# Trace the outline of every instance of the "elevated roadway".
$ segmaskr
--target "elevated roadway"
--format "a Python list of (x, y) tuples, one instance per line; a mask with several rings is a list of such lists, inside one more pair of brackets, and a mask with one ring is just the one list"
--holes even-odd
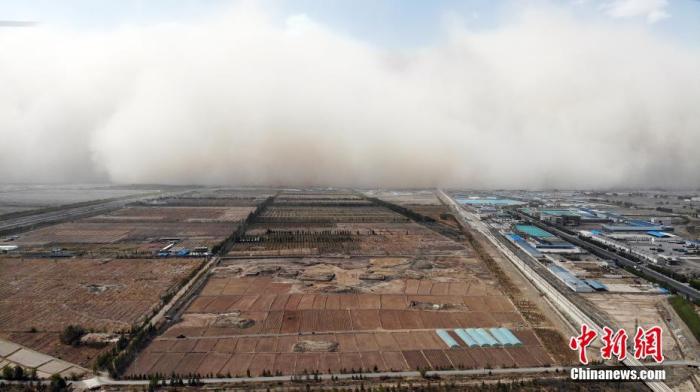
[(147, 200), (156, 197), (168, 196), (170, 194), (154, 193), (139, 194), (116, 199), (110, 199), (102, 201), (97, 201), (89, 203), (82, 203), (78, 206), (71, 207), (70, 204), (64, 208), (60, 208), (49, 211), (13, 218), (0, 220), (0, 235), (5, 235), (20, 231), (27, 230), (48, 224), (101, 214), (121, 208), (131, 203)]

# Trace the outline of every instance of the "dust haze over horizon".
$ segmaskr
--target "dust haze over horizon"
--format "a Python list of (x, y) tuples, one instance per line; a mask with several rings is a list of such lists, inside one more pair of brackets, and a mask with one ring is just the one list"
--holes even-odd
[(0, 183), (108, 181), (118, 183), (353, 186), (361, 187), (586, 188), (662, 187), (691, 189), (700, 187), (700, 47), (689, 47), (635, 25), (578, 18), (566, 9), (545, 2), (517, 9), (490, 29), (470, 30), (460, 23), (446, 23), (444, 37), (433, 45), (391, 50), (352, 36), (302, 14), (278, 22), (268, 8), (242, 3), (214, 15), (189, 21), (125, 26), (99, 31), (83, 31), (41, 24), (33, 27), (0, 29), (0, 137), (4, 144), (0, 158)]

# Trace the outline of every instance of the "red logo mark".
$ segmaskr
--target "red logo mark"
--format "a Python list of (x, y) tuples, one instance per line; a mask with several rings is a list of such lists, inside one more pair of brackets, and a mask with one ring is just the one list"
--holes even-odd
[(601, 355), (603, 359), (611, 359), (613, 354), (621, 361), (625, 359), (627, 355), (627, 343), (628, 337), (626, 331), (623, 329), (619, 329), (613, 336), (613, 330), (607, 327), (603, 328), (604, 333), (603, 337), (604, 347), (601, 348)]
[(582, 364), (588, 364), (588, 359), (586, 353), (586, 349), (592, 342), (597, 336), (597, 332), (589, 327), (587, 324), (581, 324), (581, 331), (580, 335), (571, 338), (569, 344), (570, 349), (579, 351), (579, 359)]
[(644, 359), (650, 356), (658, 363), (663, 362), (664, 358), (662, 351), (662, 329), (658, 326), (653, 326), (645, 331), (642, 327), (638, 327), (637, 331), (634, 338), (634, 357), (637, 359)]

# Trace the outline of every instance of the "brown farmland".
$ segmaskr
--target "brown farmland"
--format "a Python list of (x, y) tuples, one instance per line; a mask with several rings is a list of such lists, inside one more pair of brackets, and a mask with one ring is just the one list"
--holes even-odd
[[(126, 373), (133, 376), (151, 374), (173, 358), (164, 355), (176, 350), (165, 341), (196, 341), (189, 353), (206, 353), (206, 356), (184, 357), (183, 361), (193, 360), (208, 373), (295, 374), (306, 372), (349, 372), (354, 371), (436, 369), (527, 366), (535, 362), (542, 365), (555, 363), (511, 301), (501, 290), (492, 272), (466, 243), (458, 242), (385, 207), (373, 204), (352, 193), (324, 191), (285, 191), (248, 227), (246, 233), (212, 271), (207, 282), (176, 323), (149, 345), (141, 355), (153, 358), (163, 355), (158, 361), (135, 361)], [(504, 348), (449, 348), (437, 335), (435, 330), (471, 327), (507, 327), (524, 337), (524, 346)], [(194, 365), (177, 364), (178, 368), (192, 369)]]

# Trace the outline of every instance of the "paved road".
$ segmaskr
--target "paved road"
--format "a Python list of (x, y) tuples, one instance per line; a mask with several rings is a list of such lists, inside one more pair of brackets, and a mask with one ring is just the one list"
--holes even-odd
[(149, 199), (158, 196), (163, 196), (165, 195), (149, 193), (130, 196), (116, 200), (110, 200), (93, 204), (76, 207), (68, 207), (63, 209), (14, 218), (4, 220), (0, 221), (0, 233), (32, 227), (36, 225), (50, 223), (92, 215), (96, 215), (121, 208), (130, 203)]
[(179, 301), (185, 298), (186, 295), (189, 294), (195, 284), (202, 284), (208, 273), (211, 269), (219, 260), (219, 256), (214, 256), (209, 259), (203, 267), (199, 270), (195, 276), (191, 279), (172, 297), (169, 302), (164, 305), (149, 321), (152, 325), (157, 326), (168, 314), (176, 305), (180, 305)]
[[(554, 373), (566, 374), (572, 367), (539, 367), (492, 369), (449, 370), (439, 371), (426, 371), (427, 376), (437, 375), (442, 377), (455, 376), (511, 375), (516, 374), (531, 374)], [(396, 378), (421, 377), (420, 373), (416, 371), (406, 371), (402, 372), (389, 372), (341, 374), (320, 374), (318, 379), (327, 380), (334, 378), (344, 380), (352, 379), (361, 374), (364, 379), (383, 378)], [(147, 385), (149, 380), (117, 380), (104, 376), (97, 376), (90, 379), (70, 383), (77, 389), (89, 389), (109, 385), (117, 386), (122, 385)], [(293, 380), (293, 376), (272, 376), (268, 377), (215, 378), (208, 378), (199, 380), (205, 384), (224, 384), (229, 383), (233, 384), (263, 382), (288, 382)], [(662, 364), (650, 364), (649, 367), (681, 367), (700, 367), (700, 362), (688, 361), (667, 361)]]
[[(566, 315), (573, 321), (578, 324), (587, 324), (593, 329), (597, 331), (599, 335), (603, 335), (602, 326), (594, 321), (595, 315), (587, 313), (573, 304), (570, 300), (549, 283), (547, 279), (537, 273), (526, 263), (500, 242), (493, 234), (487, 226), (475, 215), (468, 212), (453, 199), (442, 190), (438, 190), (438, 197), (449, 206), (461, 224), (474, 228), (485, 236), (518, 268), (533, 282), (537, 288), (541, 291)], [(664, 382), (646, 382), (645, 384), (651, 389), (656, 392), (670, 392), (671, 390)], [(622, 362), (629, 367), (641, 367), (645, 365), (642, 362), (636, 359), (628, 357)]]
[[(425, 375), (456, 376), (470, 376), (496, 374), (517, 374), (550, 373), (568, 371), (569, 367), (534, 367), (532, 368), (483, 369), (458, 370), (438, 371), (428, 371)], [(320, 374), (318, 377), (322, 380), (329, 380), (333, 377), (339, 379), (351, 379), (359, 375), (366, 379), (375, 378), (396, 378), (421, 377), (420, 373), (416, 371), (406, 371), (404, 372), (389, 372), (342, 374)], [(146, 385), (150, 382), (147, 380), (116, 380), (103, 376), (99, 376), (91, 379), (75, 382), (71, 384), (78, 389), (94, 388), (106, 385)], [(293, 380), (293, 376), (272, 376), (268, 377), (215, 378), (200, 379), (202, 383), (209, 384), (232, 383), (269, 382), (284, 382)]]

